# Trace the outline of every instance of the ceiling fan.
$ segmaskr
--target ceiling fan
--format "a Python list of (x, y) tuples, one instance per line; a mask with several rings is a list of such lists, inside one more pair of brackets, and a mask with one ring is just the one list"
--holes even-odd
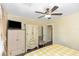
[(35, 13), (44, 14), (41, 16), (37, 18), (40, 18), (45, 17), (49, 19), (51, 19), (51, 16), (54, 15), (62, 15), (62, 13), (53, 13), (55, 10), (59, 8), (58, 6), (54, 6), (52, 9), (46, 8), (46, 11), (45, 12), (35, 11)]

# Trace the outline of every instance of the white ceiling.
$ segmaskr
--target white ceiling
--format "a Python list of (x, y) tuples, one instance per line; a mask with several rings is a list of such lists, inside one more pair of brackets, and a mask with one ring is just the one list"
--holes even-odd
[(40, 19), (36, 18), (38, 17), (42, 14), (38, 14), (34, 12), (37, 11), (44, 11), (47, 7), (51, 8), (56, 5), (60, 6), (59, 7), (58, 9), (53, 12), (60, 12), (64, 14), (61, 16), (52, 16), (52, 19), (56, 19), (62, 17), (62, 16), (71, 14), (75, 12), (78, 12), (79, 10), (79, 4), (77, 3), (64, 3), (66, 4), (62, 3), (7, 3), (5, 4), (4, 4), (6, 9), (9, 14), (12, 14), (18, 16), (28, 17), (34, 19), (42, 20), (46, 20), (46, 18), (42, 18)]

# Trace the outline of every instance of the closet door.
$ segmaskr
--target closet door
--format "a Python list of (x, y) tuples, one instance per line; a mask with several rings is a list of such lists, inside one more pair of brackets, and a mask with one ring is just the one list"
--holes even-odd
[(8, 55), (17, 55), (21, 54), (25, 52), (25, 31), (23, 30), (8, 30)]
[(43, 40), (45, 44), (46, 42), (47, 44), (48, 40), (47, 33), (48, 35), (47, 30), (47, 26), (43, 26)]
[(38, 26), (35, 25), (33, 29), (34, 29), (33, 31), (34, 33), (33, 32), (34, 40), (34, 46), (37, 47), (38, 47)]
[(31, 39), (32, 40), (33, 39), (32, 34), (32, 25), (26, 25), (26, 49), (32, 49)]
[(17, 33), (18, 37), (17, 38), (18, 47), (17, 48), (17, 54), (20, 54), (25, 53), (25, 31), (23, 30), (18, 30)]
[(8, 30), (8, 55), (17, 55), (17, 49), (18, 45), (17, 44), (17, 39), (16, 41), (17, 37), (17, 31), (15, 30)]
[(35, 39), (35, 26), (34, 25), (30, 25), (32, 26), (31, 31), (32, 29), (31, 34), (31, 39), (29, 40), (30, 48), (31, 49), (35, 48), (37, 46), (36, 42), (38, 41), (36, 40)]
[(38, 46), (38, 43), (37, 39), (38, 41), (37, 36), (39, 36), (35, 33), (37, 33), (37, 30), (35, 26), (33, 25), (26, 25), (26, 49), (32, 49)]

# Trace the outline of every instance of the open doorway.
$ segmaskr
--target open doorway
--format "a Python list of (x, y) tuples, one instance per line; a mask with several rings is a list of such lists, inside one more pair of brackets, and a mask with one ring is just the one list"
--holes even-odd
[(39, 46), (45, 46), (53, 44), (53, 36), (52, 32), (53, 34), (53, 29), (52, 25), (48, 25), (46, 26), (42, 26), (40, 27), (40, 31), (39, 31), (41, 35), (39, 36), (39, 40), (38, 43), (39, 41)]
[(48, 43), (52, 44), (53, 42), (53, 30), (52, 25), (48, 25), (47, 28), (47, 35)]

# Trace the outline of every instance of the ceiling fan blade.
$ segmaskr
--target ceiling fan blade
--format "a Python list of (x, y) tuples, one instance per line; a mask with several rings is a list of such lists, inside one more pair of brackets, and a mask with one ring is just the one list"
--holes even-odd
[(51, 10), (51, 12), (55, 11), (58, 7), (59, 6), (54, 6)]
[(45, 13), (37, 11), (34, 12), (36, 13), (45, 14)]
[(49, 12), (49, 8), (47, 8), (45, 14)]
[(52, 13), (54, 14), (50, 14), (53, 15), (64, 15), (61, 13)]
[(39, 17), (37, 18), (41, 18), (45, 16), (46, 15), (43, 15)]

